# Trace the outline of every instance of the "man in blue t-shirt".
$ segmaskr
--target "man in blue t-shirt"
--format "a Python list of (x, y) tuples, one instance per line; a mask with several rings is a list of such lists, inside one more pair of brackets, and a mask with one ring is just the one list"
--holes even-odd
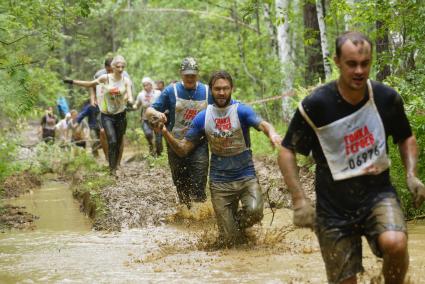
[(77, 123), (80, 124), (86, 116), (87, 120), (90, 131), (90, 137), (92, 141), (91, 140), (92, 153), (94, 157), (98, 157), (98, 151), (101, 147), (100, 140), (100, 127), (98, 121), (99, 109), (97, 105), (94, 105), (90, 104), (90, 100), (88, 100), (84, 105), (84, 106), (80, 113), (78, 114), (77, 119)]
[[(167, 86), (156, 101), (146, 111), (146, 116), (149, 122), (154, 118), (158, 118), (177, 139), (182, 139), (191, 125), (193, 119), (197, 113), (206, 108), (208, 104), (212, 102), (211, 96), (208, 95), (209, 91), (208, 86), (198, 82), (198, 65), (194, 58), (188, 57), (183, 60), (180, 68), (181, 82), (174, 83)], [(176, 187), (180, 204), (186, 204), (189, 209), (193, 202), (204, 202), (206, 199), (205, 189), (207, 178), (209, 158), (208, 145), (203, 138), (186, 157), (179, 157), (172, 148), (167, 147), (168, 160), (172, 175), (173, 181)]]
[[(250, 145), (249, 127), (253, 127), (262, 132), (269, 138), (273, 146), (279, 146), (282, 139), (276, 132), (272, 125), (259, 118), (251, 108), (231, 99), (233, 84), (232, 76), (225, 71), (218, 71), (212, 75), (209, 84), (212, 93), (214, 104), (209, 106), (194, 117), (192, 126), (182, 140), (177, 139), (170, 133), (166, 127), (162, 127), (162, 132), (172, 149), (180, 156), (186, 156), (201, 140), (206, 137), (212, 153), (210, 167), (210, 187), (212, 201), (216, 216), (219, 229), (219, 241), (227, 245), (233, 245), (244, 241), (244, 229), (249, 227), (261, 220), (263, 216), (263, 199), (261, 189), (255, 172)], [(238, 210), (239, 200), (243, 207)]]

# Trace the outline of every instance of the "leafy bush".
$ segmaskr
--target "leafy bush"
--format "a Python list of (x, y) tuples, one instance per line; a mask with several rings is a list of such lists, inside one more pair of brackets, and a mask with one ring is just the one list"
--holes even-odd
[(7, 177), (17, 171), (21, 170), (23, 166), (22, 161), (16, 161), (17, 151), (16, 141), (4, 133), (0, 133), (0, 183)]
[[(422, 165), (425, 158), (425, 91), (423, 87), (425, 84), (425, 78), (424, 69), (419, 69), (406, 73), (403, 77), (393, 76), (386, 79), (387, 83), (398, 91), (403, 98), (405, 104), (404, 106), (411, 124), (412, 130), (417, 139), (419, 150), (418, 173), (419, 178), (423, 181), (425, 181), (425, 169)], [(401, 200), (404, 212), (409, 219), (419, 215), (425, 214), (425, 205), (418, 209), (415, 209), (412, 205), (411, 195), (407, 188), (405, 179), (405, 171), (401, 159), (400, 159), (397, 147), (391, 145), (390, 152), (392, 160), (391, 173), (393, 183), (396, 187)]]

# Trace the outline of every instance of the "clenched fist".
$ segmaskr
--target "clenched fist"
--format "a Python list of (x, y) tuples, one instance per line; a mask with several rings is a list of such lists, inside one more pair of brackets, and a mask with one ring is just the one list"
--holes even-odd
[(150, 118), (149, 122), (150, 126), (157, 132), (160, 132), (162, 129), (164, 125), (164, 123), (160, 117), (154, 115)]
[(417, 177), (413, 176), (409, 176), (407, 179), (407, 185), (410, 192), (412, 193), (414, 206), (415, 208), (419, 208), (421, 206), (425, 199), (425, 187), (424, 185)]
[(315, 220), (315, 210), (312, 206), (309, 200), (305, 200), (305, 204), (301, 207), (294, 209), (293, 222), (295, 226), (313, 228)]

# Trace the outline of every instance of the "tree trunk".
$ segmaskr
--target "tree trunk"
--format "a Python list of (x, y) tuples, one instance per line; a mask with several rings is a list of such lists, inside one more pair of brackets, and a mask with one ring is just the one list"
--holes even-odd
[(277, 34), (276, 27), (273, 22), (271, 12), (271, 7), (269, 3), (264, 3), (263, 6), (264, 18), (265, 24), (266, 22), (267, 29), (270, 39), (270, 45), (274, 52), (275, 52), (276, 56), (279, 56), (279, 50), (277, 40)]
[(313, 85), (318, 78), (325, 79), (324, 66), (322, 60), (320, 36), (320, 32), (318, 20), (316, 7), (315, 3), (310, 0), (306, 0), (303, 7), (304, 29), (304, 50), (306, 58), (305, 72), (304, 77), (306, 85)]
[(325, 21), (324, 20), (324, 16), (322, 2), (321, 0), (316, 0), (316, 5), (318, 22), (320, 31), (321, 44), (323, 61), (324, 68), (326, 80), (329, 80), (331, 75), (331, 68), (329, 60), (330, 55), (328, 45), (328, 44)]
[[(289, 29), (289, 17), (288, 13), (289, 5), (289, 0), (276, 0), (276, 9), (277, 17), (281, 17), (283, 19), (277, 27), (277, 38), (279, 49), (279, 57), (281, 65), (283, 78), (283, 84), (282, 91), (285, 92), (292, 90), (295, 70), (295, 67), (291, 57), (291, 49)], [(293, 112), (290, 102), (290, 98), (285, 95), (282, 99), (282, 105), (283, 117), (284, 121), (289, 122)]]
[(391, 70), (389, 64), (387, 63), (389, 52), (389, 34), (388, 30), (382, 20), (376, 20), (376, 28), (378, 32), (378, 35), (376, 39), (376, 47), (377, 59), (379, 66), (379, 70), (376, 76), (377, 81), (382, 81), (391, 74)]
[[(351, 13), (345, 13), (344, 18), (345, 31), (349, 31), (351, 28), (351, 22), (352, 16), (351, 18)], [(354, 5), (354, 0), (346, 0), (346, 3), (349, 8), (350, 6), (350, 12), (353, 7)]]

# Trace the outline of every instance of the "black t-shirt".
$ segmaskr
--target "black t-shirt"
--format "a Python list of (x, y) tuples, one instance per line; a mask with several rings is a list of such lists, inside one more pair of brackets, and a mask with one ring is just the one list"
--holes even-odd
[[(282, 143), (284, 147), (305, 155), (312, 153), (316, 163), (316, 191), (317, 199), (316, 203), (318, 216), (333, 220), (334, 223), (361, 218), (363, 213), (375, 203), (386, 196), (395, 196), (395, 190), (391, 184), (388, 170), (374, 176), (370, 175), (361, 176), (338, 181), (334, 181), (317, 137), (314, 131), (297, 109)], [(353, 113), (360, 109), (370, 99), (367, 89), (364, 99), (356, 105), (352, 105), (343, 99), (337, 89), (336, 82), (333, 81), (316, 89), (302, 101), (303, 108), (315, 125), (319, 127), (329, 124)], [(402, 141), (412, 135), (410, 125), (405, 113), (401, 96), (393, 89), (373, 80), (372, 85), (375, 103), (384, 125), (387, 140), (391, 135), (395, 144)]]

